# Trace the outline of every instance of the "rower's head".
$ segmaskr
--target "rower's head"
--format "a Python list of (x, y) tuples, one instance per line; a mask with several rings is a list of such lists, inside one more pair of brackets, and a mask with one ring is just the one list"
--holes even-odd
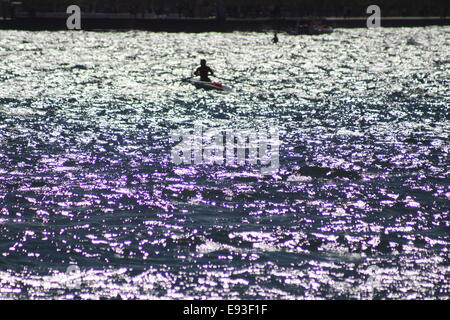
[(205, 59), (201, 59), (200, 64), (202, 65), (200, 66), (205, 66), (206, 64), (206, 60)]

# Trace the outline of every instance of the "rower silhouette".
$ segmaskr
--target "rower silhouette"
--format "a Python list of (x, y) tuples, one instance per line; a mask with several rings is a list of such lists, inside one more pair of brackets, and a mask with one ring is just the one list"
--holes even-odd
[(210, 74), (214, 76), (214, 72), (213, 71), (210, 67), (206, 65), (206, 61), (205, 59), (201, 59), (200, 64), (201, 64), (200, 67), (198, 67), (194, 73), (195, 76), (200, 76), (200, 81), (211, 82), (211, 79), (208, 77)]
[(278, 43), (279, 41), (278, 37), (276, 32), (275, 31), (274, 36), (272, 40), (273, 43)]

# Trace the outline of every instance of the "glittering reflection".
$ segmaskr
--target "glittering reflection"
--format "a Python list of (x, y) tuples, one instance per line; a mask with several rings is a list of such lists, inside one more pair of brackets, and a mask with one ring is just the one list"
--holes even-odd
[[(269, 45), (265, 34), (249, 33), (167, 34), (129, 31), (124, 33), (2, 31), (0, 124), (0, 298), (97, 299), (101, 298), (144, 299), (226, 298), (231, 299), (327, 299), (346, 298), (379, 299), (449, 298), (449, 177), (448, 50), (445, 43), (446, 27), (369, 30), (362, 29), (340, 30), (327, 36), (282, 36), (280, 46)], [(272, 176), (263, 175), (252, 165), (175, 165), (171, 160), (171, 131), (201, 125), (211, 129), (255, 130), (269, 125), (278, 128), (281, 142), (279, 170)], [(195, 89), (178, 81), (192, 70), (200, 57), (206, 57), (217, 73), (229, 79), (233, 92), (223, 95)]]

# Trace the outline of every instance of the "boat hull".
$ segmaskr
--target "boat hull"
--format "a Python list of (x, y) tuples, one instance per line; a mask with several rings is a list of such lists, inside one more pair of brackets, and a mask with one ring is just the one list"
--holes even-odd
[(228, 87), (217, 82), (207, 82), (194, 79), (190, 78), (187, 78), (182, 81), (187, 82), (193, 85), (197, 88), (199, 89), (212, 90), (223, 91), (227, 92), (232, 90)]

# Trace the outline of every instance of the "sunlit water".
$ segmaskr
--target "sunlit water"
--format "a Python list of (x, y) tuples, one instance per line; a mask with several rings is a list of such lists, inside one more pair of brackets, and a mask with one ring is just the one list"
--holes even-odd
[[(450, 123), (449, 108), (450, 68), (449, 27), (338, 30), (329, 36), (280, 36), (280, 44), (271, 44), (271, 33), (181, 34), (139, 32), (44, 32), (0, 31), (0, 298), (63, 299), (77, 298), (168, 299), (202, 298), (253, 299), (326, 299), (346, 298), (379, 299), (449, 299)], [(278, 173), (263, 177), (255, 166), (175, 165), (171, 160), (171, 131), (195, 127), (248, 130), (269, 126), (278, 130), (281, 142)], [(178, 80), (189, 75), (203, 56), (233, 90), (230, 94), (199, 90)]]

